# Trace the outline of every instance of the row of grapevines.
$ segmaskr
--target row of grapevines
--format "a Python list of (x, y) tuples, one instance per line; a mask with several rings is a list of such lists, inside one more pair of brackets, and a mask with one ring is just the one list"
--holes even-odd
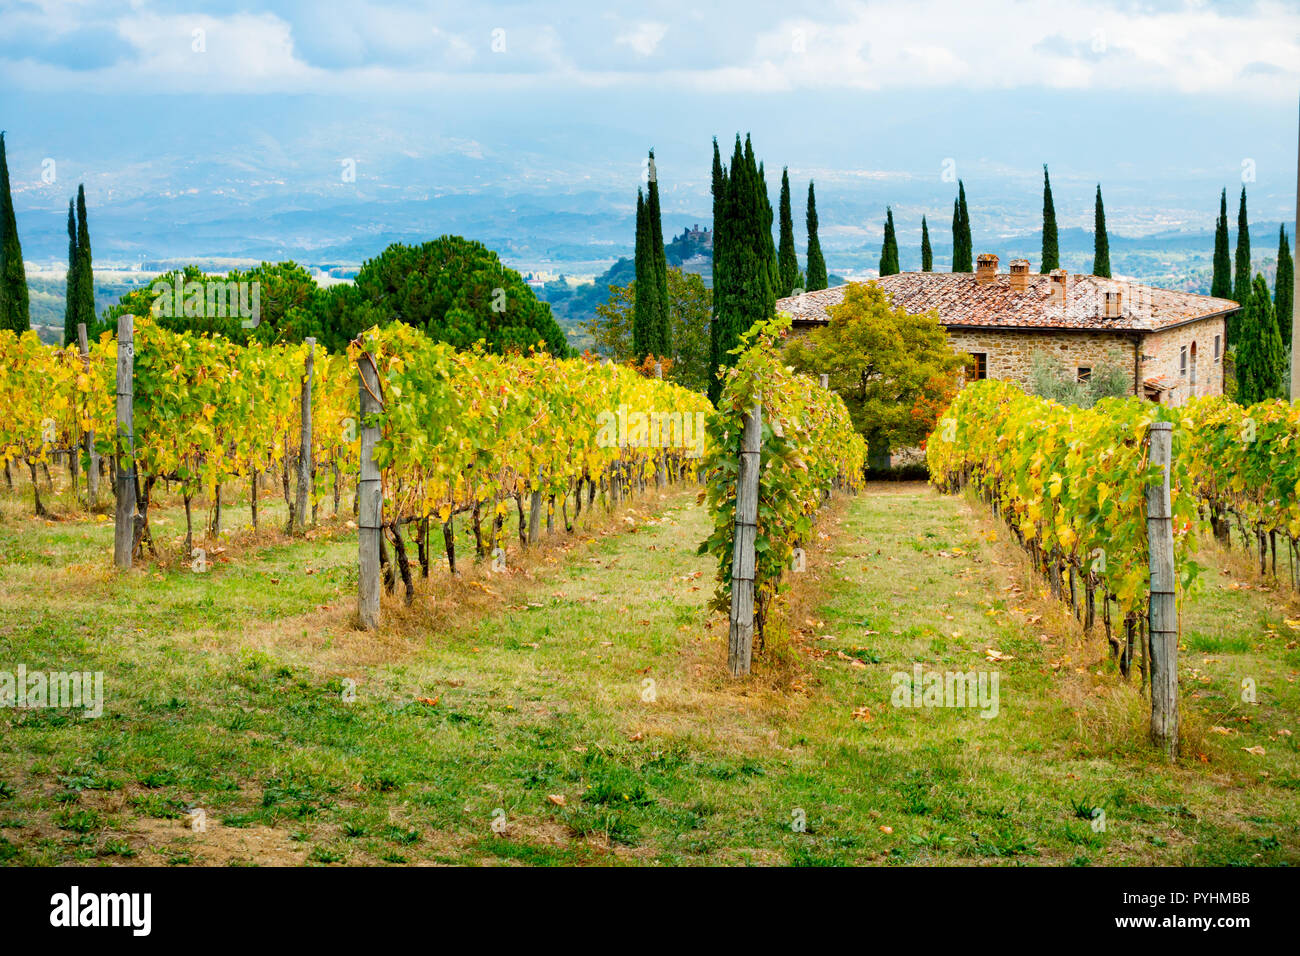
[[(458, 351), (401, 323), (365, 331), (349, 349), (353, 362), (373, 361), (379, 376), (383, 406), (376, 420), (383, 432), (374, 455), (382, 473), (385, 524), (435, 517), (445, 524), (455, 513), (487, 504), (503, 516), (509, 500), (535, 491), (547, 496), (565, 495), (584, 480), (593, 488), (611, 475), (640, 480), (663, 463), (689, 467), (699, 451), (704, 414), (710, 407), (704, 396), (671, 383), (644, 378), (627, 368), (608, 363), (558, 359), (545, 353), (499, 357), (478, 351)], [(638, 415), (665, 417), (664, 433), (641, 433)]]
[[(211, 499), (223, 482), (285, 467), (300, 446), (301, 384), (307, 346), (237, 345), (222, 337), (170, 332), (146, 318), (136, 319), (134, 369), (134, 434), (129, 451), (134, 453), (146, 526), (149, 490), (159, 478), (178, 483), (186, 500), (203, 492)], [(0, 421), (0, 455), (6, 463), (21, 458), (33, 470), (54, 452), (80, 449), (85, 432), (95, 432), (98, 452), (111, 457), (117, 453), (115, 407), (117, 342), (110, 332), (91, 345), (88, 364), (76, 350), (45, 347), (31, 331), (20, 336), (0, 332), (0, 400), (11, 413)], [(355, 474), (357, 457), (355, 373), (345, 356), (318, 352), (313, 395), (313, 457)], [(323, 493), (326, 476), (318, 470), (315, 494)]]
[(33, 330), (19, 335), (8, 330), (0, 331), (0, 409), (0, 457), (8, 476), (13, 462), (26, 463), (32, 479), (37, 514), (45, 514), (36, 478), (36, 467), (47, 466), (55, 452), (76, 452), (87, 429), (102, 428), (112, 415), (112, 386), (105, 391), (96, 372), (97, 357), (92, 352), (92, 363), (88, 370), (76, 348), (58, 349), (44, 345)]
[[(1256, 535), (1263, 562), (1266, 535), (1282, 534), (1289, 540), (1294, 558), (1300, 527), (1300, 406), (1274, 399), (1245, 408), (1223, 395), (1192, 400), (1180, 412), (1182, 426), (1190, 433), (1188, 467), (1194, 489), (1221, 539), (1230, 540), (1228, 520), (1235, 519), (1244, 538)], [(1297, 565), (1293, 559), (1293, 579)]]
[(815, 514), (833, 488), (856, 491), (863, 483), (867, 444), (855, 430), (843, 400), (808, 375), (798, 374), (782, 363), (778, 343), (789, 327), (788, 315), (758, 323), (742, 338), (735, 367), (728, 369), (718, 407), (708, 422), (709, 450), (704, 463), (709, 479), (704, 493), (714, 528), (700, 548), (700, 554), (713, 554), (719, 563), (713, 606), (722, 611), (730, 606), (735, 533), (736, 492), (744, 415), (762, 401), (762, 417), (755, 582), (756, 625), (761, 633), (766, 613), (796, 549), (809, 541)]
[[(1022, 542), (1048, 568), (1065, 566), (1092, 578), (1113, 595), (1123, 616), (1139, 615), (1146, 596), (1149, 571), (1146, 539), (1145, 488), (1159, 477), (1159, 467), (1149, 464), (1145, 436), (1150, 422), (1171, 419), (1175, 411), (1136, 399), (1108, 399), (1087, 410), (1028, 395), (1013, 383), (986, 379), (966, 386), (926, 442), (931, 481), (950, 490), (970, 481), (988, 497)], [(1188, 468), (1188, 435), (1184, 429), (1173, 429), (1173, 464), (1170, 477), (1175, 534), (1175, 563), (1183, 588), (1189, 587), (1198, 569), (1188, 556), (1195, 542), (1192, 532), (1198, 516)]]

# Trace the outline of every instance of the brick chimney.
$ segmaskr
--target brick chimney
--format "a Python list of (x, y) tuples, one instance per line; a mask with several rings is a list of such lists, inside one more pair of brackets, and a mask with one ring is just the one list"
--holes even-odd
[(991, 283), (998, 272), (998, 266), (999, 260), (997, 254), (985, 253), (977, 256), (976, 277), (977, 284), (984, 285)]
[(1051, 300), (1054, 305), (1064, 307), (1067, 301), (1068, 283), (1068, 271), (1059, 268), (1053, 270), (1050, 274)]
[(1021, 292), (1026, 291), (1030, 265), (1028, 259), (1014, 259), (1009, 264), (1010, 286), (1013, 291)]
[(1117, 288), (1104, 290), (1104, 317), (1110, 319), (1118, 318), (1122, 315), (1123, 298), (1121, 289)]

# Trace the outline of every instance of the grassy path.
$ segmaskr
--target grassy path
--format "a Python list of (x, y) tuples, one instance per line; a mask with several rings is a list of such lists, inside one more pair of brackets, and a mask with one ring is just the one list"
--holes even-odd
[[(0, 668), (104, 670), (105, 716), (90, 721), (59, 711), (0, 711), (0, 861), (12, 863), (501, 862), (540, 863), (1267, 863), (1298, 862), (1296, 745), (1279, 731), (1295, 725), (1297, 658), (1273, 596), (1231, 587), (1232, 576), (1217, 575), (1187, 618), (1190, 757), (1174, 769), (1151, 761), (1142, 740), (1143, 702), (1111, 672), (1099, 640), (1085, 642), (1041, 595), (997, 530), (963, 501), (904, 484), (834, 503), (792, 593), (791, 633), (773, 636), (756, 678), (738, 685), (725, 676), (725, 622), (705, 614), (713, 569), (693, 551), (706, 532), (705, 515), (686, 491), (647, 500), (526, 557), (512, 551), (508, 575), (471, 568), (453, 584), (438, 565), (414, 607), (385, 606), (389, 622), (379, 639), (350, 630), (356, 540), (338, 526), (312, 540), (230, 548), (207, 575), (176, 568), (116, 577), (104, 568), (102, 525), (33, 522), (6, 511), (0, 525)], [(892, 676), (919, 664), (926, 669), (999, 672), (998, 716), (984, 719), (979, 709), (891, 707)], [(1258, 675), (1259, 703), (1245, 711), (1230, 702), (1243, 667)], [(189, 810), (202, 809), (207, 830), (191, 829)], [(1106, 829), (1093, 829), (1095, 807), (1105, 811)]]

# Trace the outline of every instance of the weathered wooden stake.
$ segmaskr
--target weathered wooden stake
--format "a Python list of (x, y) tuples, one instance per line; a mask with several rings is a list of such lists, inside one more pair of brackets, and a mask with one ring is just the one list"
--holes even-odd
[(731, 675), (737, 677), (750, 674), (754, 630), (756, 541), (762, 410), (761, 400), (757, 400), (753, 409), (744, 416), (741, 451), (737, 483), (728, 656), (728, 665)]
[(307, 525), (307, 511), (308, 493), (312, 478), (312, 395), (315, 339), (310, 337), (305, 340), (308, 347), (301, 390), (301, 426), (300, 449), (298, 458), (296, 506), (293, 517), (297, 531), (304, 531)]
[(364, 352), (358, 360), (360, 411), (362, 422), (361, 439), (358, 524), (359, 532), (359, 589), (358, 614), (362, 628), (377, 630), (380, 622), (380, 551), (382, 544), (382, 485), (379, 469), (374, 460), (374, 453), (380, 437), (378, 424), (370, 424), (370, 418), (382, 410), (382, 398), (377, 370), (372, 356)]
[(822, 388), (829, 388), (829, 376), (826, 372), (819, 375), (819, 381)]
[(114, 558), (116, 566), (121, 569), (129, 569), (132, 565), (134, 530), (137, 505), (133, 431), (133, 370), (134, 364), (133, 315), (119, 316), (118, 325), (116, 382), (116, 411), (118, 444), (115, 477), (116, 506), (115, 517)]
[(1153, 742), (1172, 760), (1177, 755), (1179, 727), (1177, 657), (1178, 631), (1173, 535), (1169, 476), (1171, 460), (1172, 424), (1167, 422), (1153, 422), (1148, 431), (1149, 461), (1162, 469), (1162, 480), (1146, 488), (1146, 501), (1150, 579), (1150, 597), (1151, 695), (1152, 707), (1150, 731)]
[[(88, 487), (87, 503), (89, 508), (93, 508), (97, 503), (99, 471), (99, 458), (95, 446), (95, 434), (92, 428), (86, 432), (84, 437), (89, 466), (87, 475)], [(88, 373), (90, 368), (87, 330), (85, 323), (77, 323), (77, 335), (79, 350), (82, 359), (83, 369)]]

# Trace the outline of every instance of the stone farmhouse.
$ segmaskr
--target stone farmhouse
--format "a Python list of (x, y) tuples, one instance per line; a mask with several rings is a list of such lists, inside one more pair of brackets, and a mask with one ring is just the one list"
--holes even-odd
[[(1073, 368), (1079, 380), (1086, 380), (1098, 364), (1119, 362), (1132, 370), (1130, 392), (1163, 404), (1182, 405), (1189, 397), (1222, 394), (1224, 378), (1225, 322), (1240, 307), (1233, 301), (1058, 270), (1048, 275), (1030, 274), (1028, 259), (1011, 260), (1009, 273), (999, 273), (997, 255), (982, 254), (974, 273), (904, 272), (875, 280), (896, 305), (915, 315), (935, 309), (955, 348), (971, 355), (967, 378), (1010, 379), (1028, 387), (1035, 352), (1046, 352), (1055, 365)], [(843, 300), (844, 285), (778, 300), (777, 311), (791, 313), (794, 332), (806, 331), (828, 323), (828, 311)]]

